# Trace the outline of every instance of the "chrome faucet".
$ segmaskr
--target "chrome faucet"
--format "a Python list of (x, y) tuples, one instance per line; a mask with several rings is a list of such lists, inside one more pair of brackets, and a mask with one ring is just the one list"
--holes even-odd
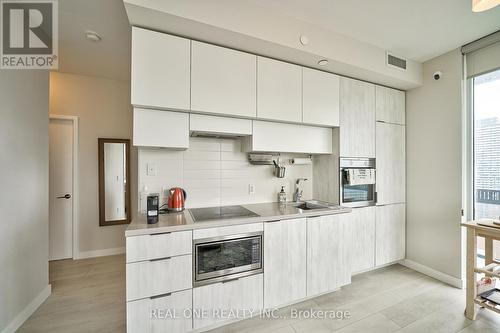
[(296, 202), (300, 202), (302, 197), (303, 190), (300, 189), (300, 181), (307, 181), (307, 179), (305, 178), (298, 178), (295, 183), (295, 190), (293, 196), (293, 200)]

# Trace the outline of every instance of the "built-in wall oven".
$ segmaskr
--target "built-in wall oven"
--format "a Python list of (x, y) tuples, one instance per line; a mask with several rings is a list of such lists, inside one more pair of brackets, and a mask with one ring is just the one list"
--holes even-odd
[(193, 282), (194, 286), (198, 286), (218, 282), (231, 280), (263, 272), (263, 231), (201, 239), (195, 239), (193, 242)]
[(376, 204), (376, 185), (375, 158), (340, 158), (340, 204), (344, 206), (357, 207), (371, 206)]

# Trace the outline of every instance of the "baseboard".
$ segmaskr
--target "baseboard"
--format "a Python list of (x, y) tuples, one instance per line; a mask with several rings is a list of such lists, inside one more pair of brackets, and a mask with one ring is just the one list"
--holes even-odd
[(408, 259), (404, 259), (401, 264), (409, 268), (438, 280), (457, 288), (462, 289), (466, 286), (463, 280), (449, 275), (429, 267)]
[(89, 251), (81, 251), (79, 252), (77, 257), (73, 258), (76, 259), (83, 259), (97, 257), (115, 255), (121, 254), (125, 253), (125, 247), (121, 247), (119, 248), (113, 248), (97, 250)]
[(21, 312), (10, 322), (8, 326), (3, 329), (1, 333), (13, 333), (17, 331), (21, 326), (38, 308), (51, 294), (51, 286), (50, 284), (40, 292)]

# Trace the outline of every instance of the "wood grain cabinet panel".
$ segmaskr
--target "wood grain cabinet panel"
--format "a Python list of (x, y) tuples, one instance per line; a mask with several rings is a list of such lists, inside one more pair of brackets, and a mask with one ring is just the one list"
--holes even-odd
[(268, 222), (264, 224), (264, 308), (268, 309), (285, 305), (306, 297), (306, 218), (301, 219), (285, 220), (273, 222)]
[(405, 92), (398, 90), (380, 86), (376, 86), (376, 120), (391, 123), (403, 125), (405, 124)]
[(303, 89), (302, 93), (303, 103), (303, 123), (327, 126), (339, 126), (339, 107), (340, 79), (337, 75), (303, 67)]
[(323, 216), (311, 218), (307, 218), (307, 297), (312, 296), (328, 292), (333, 291), (351, 282), (351, 265), (349, 251), (350, 242), (347, 241), (349, 235), (346, 226), (346, 220), (340, 218), (340, 215)]
[(192, 41), (191, 70), (191, 107), (192, 111), (247, 117), (256, 117), (256, 56), (251, 54), (200, 42)]
[(204, 327), (222, 322), (227, 320), (227, 318), (211, 316), (217, 311), (226, 313), (226, 316), (231, 311), (241, 311), (246, 311), (247, 316), (252, 310), (255, 315), (263, 308), (263, 274), (258, 274), (231, 281), (207, 285), (193, 289), (193, 307), (195, 311), (204, 311), (209, 315), (205, 318), (197, 316), (193, 319), (194, 325), (194, 329), (198, 329)]
[(356, 157), (375, 158), (375, 124), (376, 120), (375, 111), (375, 85), (357, 80), (342, 77), (340, 81), (340, 157)]
[(404, 259), (405, 255), (405, 204), (393, 204), (395, 205), (377, 206), (376, 209), (376, 266), (383, 265)]
[(161, 258), (188, 254), (192, 254), (192, 230), (169, 233), (165, 233), (137, 236), (126, 237), (126, 262), (128, 263)]
[(258, 57), (257, 76), (257, 117), (264, 119), (285, 121), (302, 123), (302, 67), (284, 62), (262, 57)]
[(192, 310), (192, 289), (182, 291), (173, 293), (159, 297), (149, 298), (133, 301), (127, 303), (127, 333), (155, 333), (174, 332), (179, 333), (190, 332), (192, 329), (192, 319), (184, 315), (186, 310)]
[(376, 156), (377, 204), (382, 205), (400, 203), (404, 203), (406, 200), (405, 145), (405, 126), (387, 123), (383, 123), (377, 122), (376, 127), (376, 135), (377, 139), (376, 146), (377, 147)]
[(127, 301), (150, 297), (192, 288), (192, 255), (185, 255), (151, 261), (146, 261), (126, 264), (126, 289), (127, 293), (126, 297)]
[(133, 105), (138, 106), (158, 108), (186, 110), (190, 110), (190, 40), (158, 32), (132, 27), (132, 48), (131, 71), (131, 101)]
[(364, 271), (371, 269), (375, 266), (375, 225), (376, 213), (374, 205), (373, 207), (356, 208), (350, 213), (340, 215), (339, 217), (343, 222), (347, 230), (347, 238), (350, 243), (349, 248), (349, 253), (351, 265), (351, 272), (355, 274)]

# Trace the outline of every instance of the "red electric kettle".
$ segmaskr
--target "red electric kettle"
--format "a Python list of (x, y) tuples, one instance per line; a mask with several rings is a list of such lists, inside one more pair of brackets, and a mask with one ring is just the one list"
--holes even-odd
[(169, 190), (168, 203), (168, 210), (171, 211), (183, 211), (185, 206), (185, 202), (187, 195), (185, 190), (181, 188), (178, 187), (174, 187)]

